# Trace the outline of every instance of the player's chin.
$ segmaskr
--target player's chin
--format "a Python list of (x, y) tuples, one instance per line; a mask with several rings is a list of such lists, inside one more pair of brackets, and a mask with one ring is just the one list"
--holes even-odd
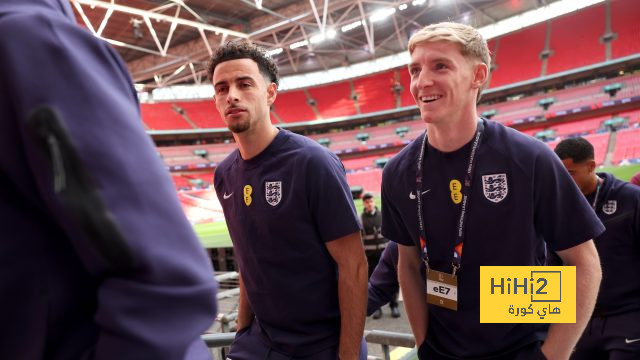
[(434, 124), (438, 122), (438, 119), (433, 112), (429, 111), (421, 111), (421, 120), (426, 124)]
[(227, 126), (229, 130), (233, 133), (242, 133), (246, 131), (250, 128), (250, 121), (247, 119), (241, 119), (243, 120), (239, 120), (227, 122)]

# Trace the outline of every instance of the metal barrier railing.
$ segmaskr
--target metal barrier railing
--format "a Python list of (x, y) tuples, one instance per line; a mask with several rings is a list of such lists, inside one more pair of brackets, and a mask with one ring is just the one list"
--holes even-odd
[(382, 348), (383, 360), (390, 360), (390, 346), (413, 348), (415, 345), (415, 341), (413, 335), (409, 334), (392, 332), (377, 330), (373, 330), (369, 331), (365, 331), (365, 339), (368, 344), (379, 344)]
[[(382, 348), (383, 360), (390, 360), (390, 346), (412, 348), (416, 345), (413, 336), (409, 334), (391, 332), (385, 331), (373, 330), (371, 331), (365, 331), (364, 336), (367, 343), (372, 344), (379, 344)], [(211, 349), (215, 359), (224, 360), (228, 351), (228, 348), (232, 343), (235, 337), (235, 332), (223, 332), (225, 333), (208, 334), (202, 335), (202, 338), (209, 348)]]

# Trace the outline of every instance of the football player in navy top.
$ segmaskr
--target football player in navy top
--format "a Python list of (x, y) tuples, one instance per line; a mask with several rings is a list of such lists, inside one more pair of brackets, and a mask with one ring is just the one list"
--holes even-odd
[(240, 295), (236, 337), (228, 359), (271, 359), (284, 357), (295, 359), (366, 359), (366, 345), (362, 340), (366, 310), (367, 264), (361, 240), (359, 221), (341, 162), (334, 154), (310, 139), (271, 125), (269, 109), (277, 95), (278, 71), (274, 61), (264, 50), (243, 39), (222, 45), (213, 56), (209, 68), (215, 92), (215, 104), (239, 146), (216, 169), (214, 183), (232, 239), (240, 275)]
[(198, 360), (211, 359), (211, 354), (201, 337), (216, 319), (216, 284), (210, 260), (185, 216), (168, 173), (142, 123), (138, 101), (127, 67), (113, 47), (79, 26), (69, 0), (1, 0), (0, 5), (0, 178), (0, 317), (3, 329), (0, 338), (0, 358), (16, 360), (35, 359), (117, 359)]
[(586, 198), (606, 228), (606, 231), (595, 239), (595, 244), (601, 259), (603, 278), (596, 304), (591, 320), (576, 348), (573, 359), (640, 359), (640, 278), (638, 274), (640, 270), (640, 188), (615, 178), (611, 173), (597, 173), (593, 147), (585, 138), (577, 137), (563, 140), (556, 146), (555, 151)]
[[(409, 43), (411, 91), (426, 125), (426, 133), (410, 144), (391, 160), (384, 169), (382, 187), (383, 235), (398, 244), (399, 262), (398, 267), (399, 279), (410, 324), (418, 345), (420, 359), (543, 359), (567, 359), (585, 326), (593, 309), (601, 276), (597, 252), (592, 241), (604, 228), (556, 156), (541, 142), (495, 122), (477, 117), (476, 104), (489, 73), (490, 57), (486, 42), (478, 31), (466, 24), (440, 23), (427, 26), (412, 36)], [(479, 271), (481, 265), (506, 266), (544, 265), (546, 243), (568, 265), (576, 266), (577, 285), (576, 324), (508, 324), (480, 323), (479, 302)], [(428, 291), (421, 272), (422, 262), (428, 268), (426, 277), (441, 275), (457, 287), (457, 296), (441, 297)]]

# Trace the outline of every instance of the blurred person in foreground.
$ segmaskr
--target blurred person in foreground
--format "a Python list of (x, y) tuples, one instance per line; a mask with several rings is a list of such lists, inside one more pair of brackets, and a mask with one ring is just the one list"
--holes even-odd
[(3, 91), (0, 101), (0, 250), (0, 292), (2, 299), (0, 314), (4, 331), (0, 337), (0, 358), (9, 359), (210, 359), (210, 354), (200, 335), (210, 327), (216, 315), (216, 284), (210, 261), (185, 217), (170, 179), (142, 125), (136, 94), (124, 63), (109, 45), (77, 26), (68, 0), (2, 0), (0, 7), (0, 86)]

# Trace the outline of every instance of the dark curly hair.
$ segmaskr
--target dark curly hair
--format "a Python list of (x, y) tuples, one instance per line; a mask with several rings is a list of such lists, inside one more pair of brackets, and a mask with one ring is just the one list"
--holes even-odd
[(585, 139), (581, 137), (575, 137), (563, 140), (556, 146), (554, 151), (561, 160), (564, 160), (568, 158), (572, 159), (574, 163), (580, 163), (587, 160), (594, 160), (594, 149), (591, 143), (590, 143)]
[(214, 71), (217, 65), (223, 62), (240, 59), (250, 59), (256, 62), (261, 73), (264, 77), (278, 86), (279, 82), (278, 71), (277, 65), (265, 49), (256, 45), (251, 41), (244, 39), (236, 39), (228, 42), (218, 48), (214, 53), (208, 64), (208, 76), (210, 81), (212, 80)]

